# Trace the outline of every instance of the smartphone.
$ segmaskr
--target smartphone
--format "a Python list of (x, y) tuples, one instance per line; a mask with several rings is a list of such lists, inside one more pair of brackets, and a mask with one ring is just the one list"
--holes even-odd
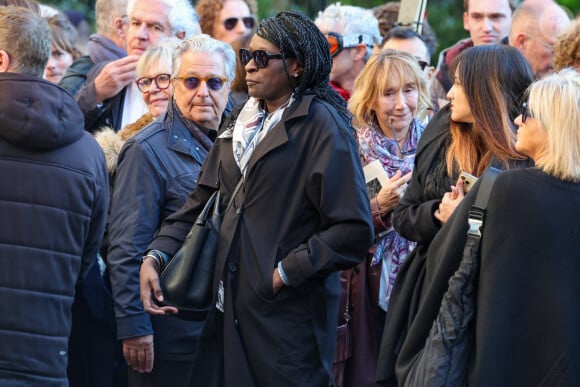
[(459, 178), (463, 180), (464, 184), (464, 193), (466, 194), (472, 187), (476, 182), (478, 178), (466, 172), (461, 172), (459, 176)]

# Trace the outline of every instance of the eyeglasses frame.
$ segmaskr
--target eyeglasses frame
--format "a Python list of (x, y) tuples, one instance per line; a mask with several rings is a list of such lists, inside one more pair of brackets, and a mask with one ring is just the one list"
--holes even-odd
[[(240, 20), (241, 20), (244, 25), (246, 29), (252, 29), (255, 27), (256, 21), (255, 17), (250, 15), (251, 16), (237, 17), (232, 17), (226, 18), (223, 22), (224, 27), (227, 31), (231, 31), (232, 30), (236, 27)], [(228, 21), (235, 19), (236, 21), (229, 29), (228, 27)], [(247, 21), (248, 21), (251, 20), (251, 26), (248, 26)]]
[[(160, 73), (154, 77), (142, 77), (136, 80), (135, 82), (140, 92), (146, 94), (144, 93), (148, 93), (151, 91), (151, 87), (153, 83), (154, 82), (158, 89), (161, 90), (166, 90), (171, 84), (171, 74), (164, 73)], [(149, 85), (149, 89), (146, 91), (142, 90), (141, 85), (140, 87), (139, 82), (144, 79), (148, 79), (152, 81), (153, 82)], [(169, 78), (168, 81), (167, 86), (163, 87), (160, 86), (158, 82), (158, 77), (160, 77), (161, 76), (166, 76)]]
[(523, 102), (520, 108), (521, 119), (522, 123), (525, 123), (526, 122), (528, 118), (534, 118), (529, 108), (529, 106), (527, 102)]
[[(182, 84), (187, 90), (192, 91), (197, 90), (201, 84), (201, 82), (205, 82), (207, 87), (211, 90), (216, 92), (222, 90), (228, 81), (228, 79), (224, 77), (214, 75), (208, 77), (192, 76), (174, 77), (173, 80), (182, 80)], [(195, 78), (199, 80), (199, 82), (198, 86), (192, 89), (186, 86), (185, 83), (185, 79), (189, 79), (187, 78)], [(209, 86), (208, 82), (207, 81), (211, 79), (217, 79), (221, 80), (222, 84), (220, 88), (219, 89), (215, 89)]]
[[(284, 56), (281, 54), (275, 54), (269, 53), (264, 50), (256, 50), (252, 51), (247, 48), (239, 48), (239, 57), (241, 64), (245, 67), (252, 59), (257, 68), (265, 68), (268, 66), (270, 59), (284, 59)], [(265, 62), (261, 66), (256, 60), (256, 53), (263, 53), (260, 55), (265, 55)], [(246, 52), (248, 56), (249, 54), (249, 58), (246, 62), (243, 57)]]

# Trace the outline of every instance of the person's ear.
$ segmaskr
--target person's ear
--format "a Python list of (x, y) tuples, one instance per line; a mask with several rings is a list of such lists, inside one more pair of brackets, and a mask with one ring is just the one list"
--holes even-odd
[(467, 12), (464, 12), (463, 15), (463, 21), (464, 29), (467, 31), (469, 31), (469, 16)]
[(355, 54), (353, 59), (356, 61), (363, 60), (367, 53), (367, 47), (365, 44), (361, 43), (356, 46)]
[(120, 18), (115, 18), (113, 22), (113, 28), (119, 37), (123, 39), (125, 38), (126, 28), (126, 24), (124, 20), (125, 19), (118, 17)]
[(528, 37), (523, 33), (518, 33), (515, 37), (513, 41), (513, 46), (519, 50), (522, 51), (524, 50)]
[(0, 49), (0, 72), (8, 72), (10, 67), (10, 58), (8, 54), (5, 50)]
[(184, 40), (186, 35), (185, 31), (182, 31), (175, 34), (175, 35), (178, 39), (183, 40)]
[(290, 66), (290, 70), (289, 72), (291, 77), (293, 78), (297, 78), (301, 76), (303, 74), (304, 70), (303, 66), (296, 60), (295, 60), (293, 64)]
[(427, 66), (428, 71), (426, 72), (427, 78), (427, 79), (429, 82), (434, 78), (435, 72), (436, 71), (434, 66)]

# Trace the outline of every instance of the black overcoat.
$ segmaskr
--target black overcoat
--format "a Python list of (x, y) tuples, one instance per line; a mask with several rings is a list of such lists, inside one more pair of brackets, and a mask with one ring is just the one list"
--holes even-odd
[[(362, 260), (373, 241), (372, 220), (356, 144), (348, 123), (341, 119), (335, 109), (311, 96), (304, 96), (284, 112), (281, 120), (257, 146), (249, 163), (243, 186), (223, 218), (214, 281), (215, 291), (222, 279), (225, 287), (225, 314), (213, 309), (208, 316), (191, 375), (191, 386), (327, 386), (334, 352), (338, 311), (339, 280), (337, 271), (352, 267)], [(178, 249), (194, 219), (213, 191), (219, 186), (223, 196), (222, 207), (228, 202), (241, 174), (233, 156), (231, 138), (218, 137), (203, 166), (198, 185), (182, 209), (165, 221), (158, 236), (150, 246), (172, 254)], [(274, 296), (272, 284), (273, 271), (281, 260), (290, 283)]]

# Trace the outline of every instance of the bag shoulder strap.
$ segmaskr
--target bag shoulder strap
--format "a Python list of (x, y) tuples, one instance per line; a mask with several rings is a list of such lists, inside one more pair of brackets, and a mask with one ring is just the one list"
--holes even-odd
[(227, 206), (226, 208), (226, 212), (228, 211), (233, 203), (234, 198), (236, 197), (239, 190), (243, 184), (244, 180), (243, 175), (242, 175), (239, 180), (236, 186), (233, 191)]
[(468, 236), (472, 236), (477, 238), (481, 238), (481, 232), (485, 218), (485, 214), (490, 194), (497, 176), (501, 172), (498, 168), (489, 167), (480, 179), (479, 188), (475, 201), (469, 213), (468, 221), (469, 225)]

